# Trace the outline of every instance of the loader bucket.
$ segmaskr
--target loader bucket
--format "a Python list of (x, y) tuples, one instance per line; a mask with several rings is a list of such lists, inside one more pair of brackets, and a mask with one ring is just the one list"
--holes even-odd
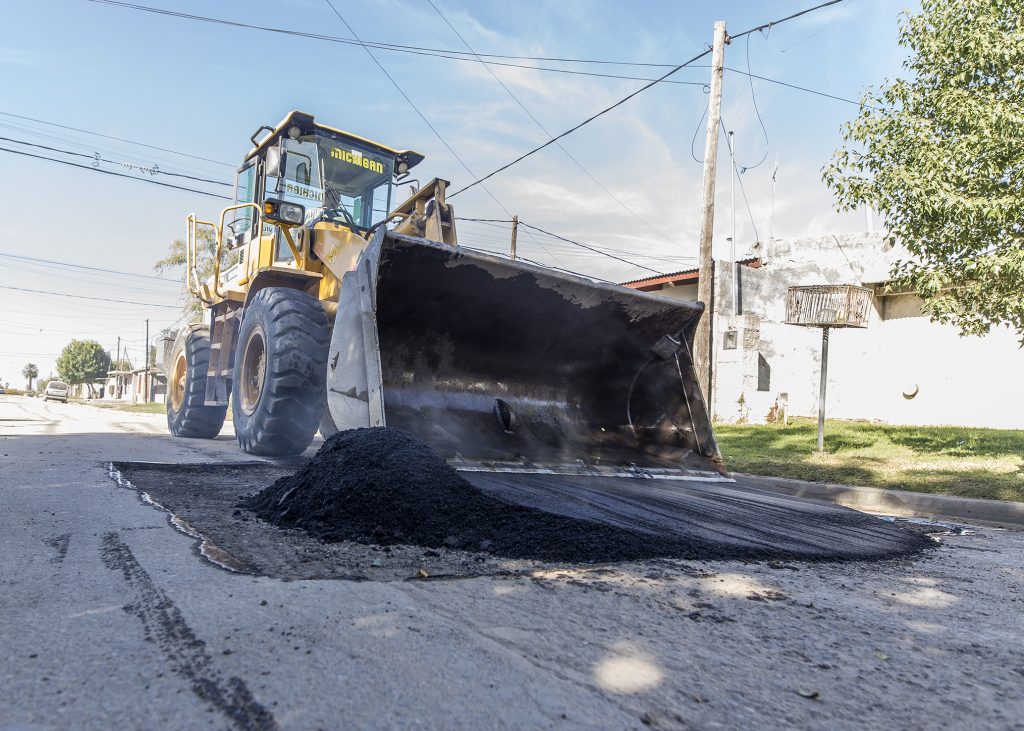
[(603, 468), (721, 473), (721, 462), (692, 366), (692, 336), (704, 305), (661, 297), (475, 251), (379, 230), (355, 269), (344, 276), (328, 371), (328, 398), (331, 417), (338, 429), (383, 425), (408, 429), (449, 460), (459, 464), (583, 470)]

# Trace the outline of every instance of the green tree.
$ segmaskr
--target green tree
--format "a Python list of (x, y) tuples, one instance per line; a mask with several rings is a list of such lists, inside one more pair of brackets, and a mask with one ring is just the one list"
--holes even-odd
[(899, 43), (910, 51), (904, 66), (907, 77), (890, 81), (877, 90), (866, 90), (858, 117), (843, 127), (845, 143), (823, 171), (823, 178), (838, 197), (840, 210), (851, 210), (867, 203), (885, 214), (888, 228), (911, 254), (895, 266), (893, 277), (922, 297), (926, 311), (934, 320), (957, 325), (963, 334), (984, 334), (997, 325), (1008, 325), (1024, 338), (1024, 0), (922, 0), (920, 14), (901, 16)]
[(38, 377), (39, 373), (37, 365), (33, 363), (27, 363), (22, 370), (22, 375), (28, 380), (28, 391), (32, 391), (32, 383), (34, 379)]
[[(161, 274), (170, 271), (180, 270), (182, 290), (183, 312), (185, 324), (203, 322), (202, 302), (189, 291), (187, 279), (187, 247), (184, 239), (176, 239), (169, 245), (167, 255), (154, 264), (154, 270)], [(216, 248), (216, 241), (212, 230), (208, 227), (198, 227), (197, 232), (197, 262), (196, 266), (199, 282), (205, 281), (213, 276)], [(164, 333), (173, 337), (175, 333)]]
[(57, 368), (60, 379), (69, 384), (86, 384), (91, 395), (93, 381), (106, 375), (110, 367), (111, 360), (109, 355), (98, 342), (91, 340), (81, 340), (73, 339), (63, 350), (57, 361)]

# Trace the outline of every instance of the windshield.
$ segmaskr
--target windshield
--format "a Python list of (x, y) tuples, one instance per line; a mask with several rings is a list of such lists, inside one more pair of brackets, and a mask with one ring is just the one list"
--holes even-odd
[(282, 177), (267, 176), (267, 191), (274, 191), (283, 199), (303, 205), (307, 211), (307, 220), (323, 217), (342, 224), (365, 230), (382, 220), (389, 213), (394, 163), (394, 155), (322, 130), (295, 140), (285, 137), (281, 145), (286, 155)]

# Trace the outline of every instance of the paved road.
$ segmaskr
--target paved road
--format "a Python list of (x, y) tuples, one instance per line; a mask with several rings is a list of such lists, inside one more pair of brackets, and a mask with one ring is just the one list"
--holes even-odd
[(0, 396), (0, 689), (0, 729), (234, 728), (737, 728), (790, 726), (807, 728), (924, 727), (1024, 728), (1024, 534), (985, 530), (943, 537), (941, 547), (918, 558), (867, 564), (826, 565), (667, 561), (435, 582), (282, 581), (227, 573), (198, 558), (191, 539), (169, 526), (167, 518), (109, 480), (103, 465), (107, 459), (189, 461), (246, 459), (228, 439), (211, 442), (178, 441), (164, 435), (161, 417)]

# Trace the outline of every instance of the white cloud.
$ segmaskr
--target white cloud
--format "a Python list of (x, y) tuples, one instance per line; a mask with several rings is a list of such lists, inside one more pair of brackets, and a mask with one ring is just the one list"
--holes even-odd
[(5, 48), (0, 48), (0, 63), (24, 66), (37, 66), (44, 65), (60, 57), (54, 53), (37, 51), (25, 49)]

